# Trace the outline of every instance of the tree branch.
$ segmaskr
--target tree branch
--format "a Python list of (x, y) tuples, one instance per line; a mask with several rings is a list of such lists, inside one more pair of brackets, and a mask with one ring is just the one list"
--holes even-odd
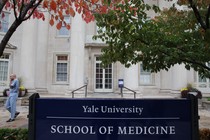
[[(29, 4), (23, 6), (25, 7), (21, 10), (19, 18), (21, 21), (24, 21), (30, 18), (31, 16), (32, 14), (33, 16), (33, 13), (43, 0), (39, 0), (39, 2), (35, 4), (33, 4), (37, 1), (35, 0), (31, 0)], [(28, 17), (27, 15), (30, 9), (32, 9), (31, 13), (29, 13)]]
[(22, 21), (16, 19), (10, 27), (8, 31), (6, 33), (1, 41), (0, 46), (0, 56), (2, 56), (4, 50), (9, 40), (13, 34), (22, 22)]
[[(183, 63), (184, 62), (191, 64), (195, 64), (201, 67), (210, 72), (210, 67), (207, 66), (207, 65), (192, 59), (188, 59), (180, 57), (180, 59)], [(171, 56), (171, 55), (163, 51), (159, 50), (157, 50), (167, 56)]]
[(13, 11), (16, 19), (17, 19), (16, 6), (16, 0), (13, 0), (14, 8), (13, 6), (14, 11)]
[(22, 13), (25, 3), (24, 5), (24, 0), (22, 0), (22, 2), (19, 15), (19, 20), (21, 17)]
[(210, 19), (210, 5), (209, 3), (208, 9), (206, 15), (206, 24), (208, 30), (210, 27), (209, 21)]
[(0, 0), (0, 13), (1, 13), (4, 7), (8, 0)]
[(195, 15), (197, 20), (200, 24), (203, 29), (206, 30), (207, 28), (201, 17), (201, 16), (196, 6), (193, 2), (193, 0), (188, 0), (192, 9), (193, 9)]
[(27, 20), (32, 16), (34, 12), (43, 0), (38, 0), (40, 1), (36, 4), (32, 6), (33, 8), (30, 14), (23, 19), (23, 21)]

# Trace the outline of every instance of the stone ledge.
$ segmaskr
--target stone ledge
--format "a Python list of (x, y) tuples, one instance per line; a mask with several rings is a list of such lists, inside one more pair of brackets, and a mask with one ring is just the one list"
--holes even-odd
[(210, 101), (203, 101), (202, 103), (202, 107), (207, 110), (210, 110)]
[[(29, 97), (27, 96), (23, 97), (18, 97), (17, 102), (17, 106), (28, 106), (29, 104)], [(1, 96), (0, 99), (0, 107), (3, 107), (7, 99), (7, 97)]]

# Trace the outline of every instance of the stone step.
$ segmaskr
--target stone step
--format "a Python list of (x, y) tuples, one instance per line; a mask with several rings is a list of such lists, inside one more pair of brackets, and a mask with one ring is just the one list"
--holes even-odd
[[(28, 106), (29, 104), (29, 96), (24, 96), (26, 97), (18, 97), (17, 102), (17, 106)], [(0, 97), (0, 107), (4, 106), (6, 102), (7, 98), (8, 97)]]
[(4, 100), (0, 99), (0, 107), (4, 106)]

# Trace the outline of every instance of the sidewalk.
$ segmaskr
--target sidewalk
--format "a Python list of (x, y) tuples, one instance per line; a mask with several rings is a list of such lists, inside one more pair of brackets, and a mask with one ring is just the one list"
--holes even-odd
[(21, 112), (20, 113), (16, 119), (15, 121), (11, 122), (6, 122), (9, 118), (10, 114), (4, 107), (0, 107), (0, 128), (28, 128), (28, 117), (27, 119), (28, 111), (28, 106), (18, 106), (17, 109), (17, 111)]
[[(20, 111), (20, 115), (17, 117), (15, 121), (11, 122), (6, 122), (9, 118), (9, 113), (4, 107), (0, 107), (0, 128), (28, 128), (28, 117), (27, 119), (28, 111), (28, 106), (19, 106), (18, 105), (17, 110)], [(199, 127), (202, 128), (209, 128), (210, 130), (210, 111), (208, 110), (200, 109), (202, 110), (199, 110), (200, 119), (199, 122)]]

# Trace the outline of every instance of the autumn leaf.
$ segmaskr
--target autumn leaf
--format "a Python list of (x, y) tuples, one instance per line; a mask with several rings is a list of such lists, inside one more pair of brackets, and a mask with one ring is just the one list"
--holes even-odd
[(53, 0), (50, 2), (50, 8), (56, 12), (57, 6), (56, 2)]
[(57, 4), (61, 4), (62, 1), (61, 0), (57, 0)]
[(43, 8), (48, 8), (49, 1), (45, 0), (43, 3)]
[(55, 19), (56, 20), (58, 20), (58, 16), (56, 14)]
[(73, 18), (75, 16), (75, 12), (72, 7), (70, 7), (69, 12), (69, 13)]
[(92, 4), (94, 4), (98, 2), (100, 0), (91, 0)]
[(11, 5), (9, 1), (8, 1), (5, 6), (6, 11), (7, 9), (7, 7), (8, 9)]
[(105, 6), (101, 6), (101, 13), (104, 14), (107, 12), (107, 7)]
[(3, 11), (2, 16), (2, 20), (5, 16), (5, 13)]
[(54, 20), (51, 18), (49, 22), (49, 23), (52, 27), (54, 24)]
[(58, 24), (56, 26), (57, 29), (60, 30), (62, 26), (62, 21), (58, 22)]
[(69, 24), (68, 25), (67, 23), (66, 27), (69, 31), (71, 27)]
[(61, 11), (58, 11), (59, 17), (63, 22), (64, 18), (64, 17)]

